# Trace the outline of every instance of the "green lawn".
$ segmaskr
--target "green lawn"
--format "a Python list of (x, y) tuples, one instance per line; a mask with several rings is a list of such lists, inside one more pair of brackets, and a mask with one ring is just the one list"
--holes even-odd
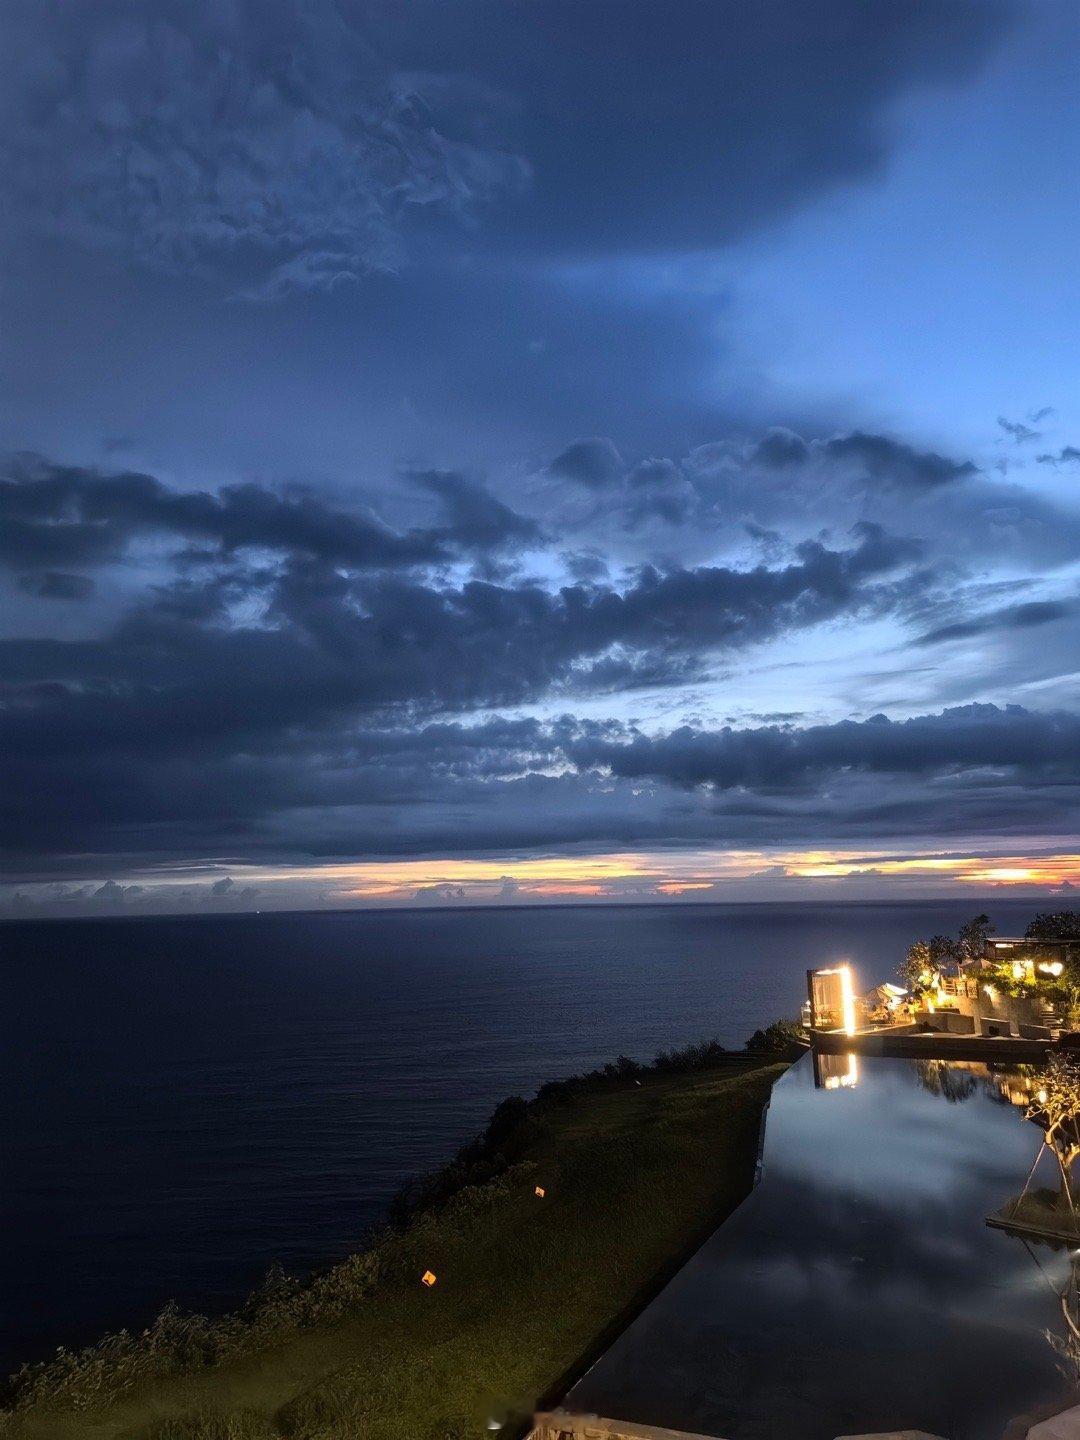
[[(513, 1167), (493, 1181), (464, 1189), (434, 1214), (424, 1214), (314, 1282), (223, 1326), (163, 1331), (41, 1380), (41, 1397), (8, 1415), (0, 1431), (19, 1440), (342, 1440), (439, 1440), (480, 1435), (488, 1419), (518, 1423), (597, 1352), (648, 1294), (746, 1193), (751, 1183), (762, 1107), (782, 1066), (746, 1066), (682, 1075), (649, 1075), (589, 1091), (561, 1104), (530, 1105), (528, 1141)], [(426, 1289), (419, 1277), (429, 1268), (438, 1279)]]

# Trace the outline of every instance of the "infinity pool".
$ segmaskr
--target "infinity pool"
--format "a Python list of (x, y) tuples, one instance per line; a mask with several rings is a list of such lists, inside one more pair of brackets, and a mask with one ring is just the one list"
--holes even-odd
[(1023, 1187), (1041, 1138), (1020, 1103), (1024, 1076), (949, 1062), (827, 1057), (805, 1056), (778, 1081), (768, 1116), (760, 1185), (562, 1401), (562, 1409), (737, 1440), (830, 1440), (842, 1434), (917, 1428), (954, 1440), (1021, 1440), (1030, 1423), (1078, 1399), (1049, 1336), (1065, 1330), (1059, 1296), (1080, 1253), (1030, 1243), (984, 1223)]

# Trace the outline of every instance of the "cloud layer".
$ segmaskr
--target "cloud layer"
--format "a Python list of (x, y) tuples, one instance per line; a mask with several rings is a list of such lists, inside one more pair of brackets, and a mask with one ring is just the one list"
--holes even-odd
[(0, 824), (10, 872), (43, 884), (58, 906), (155, 908), (163, 885), (192, 905), (274, 904), (282, 874), (395, 864), (401, 894), (444, 900), (544, 897), (575, 874), (573, 893), (673, 894), (731, 872), (786, 878), (837, 855), (867, 876), (961, 850), (965, 874), (1067, 878), (1067, 837), (1075, 828), (1080, 588), (1074, 267), (1068, 262), (1077, 18), (1066, 9), (995, 0), (769, 0), (735, 7), (706, 0), (145, 0), (74, 5), (11, 0), (0, 67), (0, 379), (9, 455), (0, 465)]
[[(36, 456), (14, 456), (0, 485), (1, 561), (27, 607), (0, 646), (0, 740), (8, 772), (0, 816), (10, 871), (38, 879), (149, 864), (258, 863), (652, 846), (838, 845), (1067, 834), (1077, 818), (1080, 719), (1073, 709), (980, 703), (902, 717), (814, 720), (800, 713), (717, 724), (710, 718), (733, 670), (772, 650), (887, 626), (917, 651), (1039, 630), (1075, 634), (1075, 600), (982, 601), (979, 613), (945, 620), (977, 587), (940, 554), (932, 532), (940, 492), (970, 493), (975, 467), (862, 432), (818, 442), (775, 430), (756, 441), (675, 460), (625, 460), (614, 444), (600, 448), (611, 466), (575, 473), (563, 456), (537, 471), (529, 514), (473, 475), (412, 469), (399, 478), (405, 521), (391, 526), (371, 506), (253, 482), (184, 492), (149, 474), (60, 466)], [(717, 510), (717, 477), (750, 490), (763, 467), (827, 479), (839, 497), (914, 491), (905, 535), (863, 518), (835, 536), (798, 537)], [(689, 487), (693, 512), (663, 521), (700, 539), (705, 516), (715, 558), (697, 563), (642, 558), (566, 560), (567, 535), (596, 523), (579, 509), (582, 491), (629, 508), (637, 495)], [(699, 694), (706, 713), (673, 725), (663, 711), (692, 709)], [(641, 698), (657, 717), (648, 723), (626, 715)]]
[(642, 0), (623, 15), (607, 4), (494, 5), (472, 0), (392, 6), (328, 3), (160, 3), (148, 8), (119, 0), (71, 11), (19, 0), (8, 19), (3, 158), (7, 206), (28, 226), (64, 241), (113, 252), (152, 270), (213, 281), (239, 295), (264, 299), (351, 283), (464, 239), (484, 217), (487, 247), (558, 251), (614, 245), (647, 248), (724, 242), (793, 208), (824, 187), (875, 168), (885, 154), (876, 114), (889, 96), (915, 83), (969, 73), (1003, 29), (1009, 11), (1003, 4), (821, 4), (718, 9), (699, 0)]
[(268, 5), (197, 3), (146, 8), (116, 2), (62, 18), (45, 6), (17, 5), (8, 30), (21, 62), (9, 75), (4, 166), (8, 199), (41, 228), (87, 246), (112, 248), (157, 271), (223, 280), (249, 296), (272, 297), (296, 290), (327, 288), (401, 265), (403, 232), (412, 216), (428, 212), (459, 221), (528, 184), (529, 166), (519, 157), (440, 131), (423, 96), (423, 84), (393, 72), (378, 54), (375, 37), (360, 15), (330, 4), (302, 5), (276, 0)]

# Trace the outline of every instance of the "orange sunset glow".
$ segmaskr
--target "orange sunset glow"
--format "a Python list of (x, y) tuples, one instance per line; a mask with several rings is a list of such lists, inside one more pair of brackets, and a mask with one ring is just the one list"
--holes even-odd
[(1033, 856), (1011, 854), (990, 857), (959, 853), (925, 855), (822, 850), (771, 852), (756, 850), (704, 851), (667, 853), (636, 852), (489, 860), (470, 858), (392, 860), (312, 867), (252, 867), (244, 877), (260, 885), (318, 883), (341, 904), (457, 900), (478, 902), (642, 899), (693, 900), (738, 898), (756, 885), (788, 882), (802, 894), (857, 882), (883, 896), (916, 884), (926, 894), (936, 886), (958, 893), (1001, 888), (1054, 890), (1080, 884), (1080, 853), (1065, 852)]

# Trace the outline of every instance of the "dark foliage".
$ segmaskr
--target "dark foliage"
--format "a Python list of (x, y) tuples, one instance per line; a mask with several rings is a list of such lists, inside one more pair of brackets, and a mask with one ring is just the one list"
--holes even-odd
[(789, 1060), (796, 1060), (805, 1050), (805, 1034), (800, 1025), (790, 1021), (777, 1020), (764, 1029), (756, 1030), (746, 1043), (746, 1050), (753, 1054), (763, 1053)]
[(401, 1187), (390, 1203), (388, 1214), (391, 1225), (401, 1226), (417, 1213), (439, 1209), (451, 1198), (467, 1186), (483, 1184), (505, 1172), (520, 1156), (535, 1134), (537, 1123), (529, 1105), (522, 1097), (514, 1096), (503, 1100), (495, 1109), (483, 1133), (461, 1148), (451, 1162), (428, 1175), (414, 1178)]
[(1080, 941), (1080, 912), (1067, 910), (1056, 912), (1041, 912), (1035, 916), (1025, 931), (1025, 938), (1039, 940), (1049, 940), (1064, 939)]

